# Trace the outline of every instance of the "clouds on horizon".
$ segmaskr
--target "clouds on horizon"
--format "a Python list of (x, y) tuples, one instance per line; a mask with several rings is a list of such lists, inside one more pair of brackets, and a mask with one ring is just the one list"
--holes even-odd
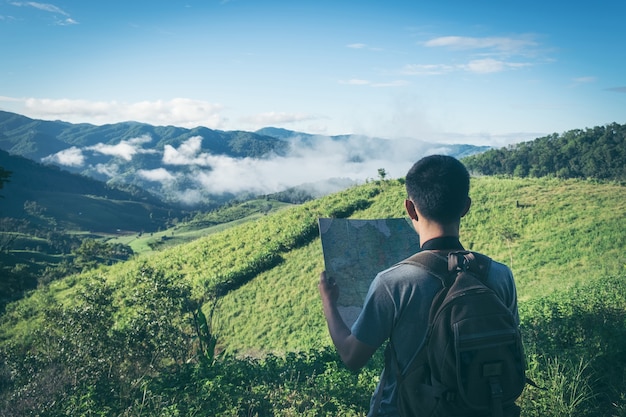
[[(74, 99), (22, 98), (0, 96), (0, 106), (3, 102), (7, 110), (34, 118), (46, 120), (60, 120), (72, 123), (84, 123), (103, 124), (133, 121), (162, 126), (174, 126), (188, 128), (193, 128), (201, 126), (224, 131), (227, 127), (227, 120), (221, 115), (225, 108), (222, 104), (199, 100), (183, 98), (176, 98), (169, 100), (144, 101), (133, 103), (129, 103), (114, 101), (94, 101)], [(274, 112), (266, 112), (242, 117), (237, 120), (248, 127), (253, 131), (268, 126), (283, 125), (297, 122), (323, 120), (325, 116), (302, 113)]]
[(204, 126), (215, 129), (223, 127), (223, 121), (220, 114), (224, 106), (205, 101), (182, 98), (176, 98), (169, 100), (143, 101), (134, 103), (127, 103), (115, 101), (96, 101), (69, 99), (26, 98), (0, 97), (0, 102), (5, 102), (14, 107), (23, 107), (16, 112), (37, 118), (59, 120), (75, 123), (80, 123), (89, 120), (93, 123), (114, 123), (126, 121), (135, 121), (157, 125), (172, 125), (190, 128), (200, 126)]
[[(150, 169), (139, 169), (136, 173), (141, 180), (160, 184), (161, 189), (189, 204), (200, 202), (206, 195), (248, 193), (269, 194), (304, 184), (319, 183), (338, 178), (359, 182), (376, 177), (379, 168), (385, 168), (390, 178), (403, 176), (413, 162), (426, 153), (445, 152), (445, 147), (435, 148), (414, 140), (400, 140), (390, 141), (360, 136), (353, 136), (341, 141), (334, 140), (330, 137), (319, 136), (312, 139), (293, 138), (289, 141), (292, 145), (289, 155), (264, 158), (236, 158), (208, 153), (202, 149), (202, 136), (193, 136), (177, 146), (165, 145), (161, 157), (162, 166)], [(161, 151), (145, 148), (151, 141), (151, 137), (143, 136), (111, 145), (99, 144), (82, 148), (74, 146), (44, 158), (44, 162), (53, 163), (70, 167), (91, 169), (110, 178), (126, 173), (119, 159), (90, 166), (89, 153), (117, 157), (129, 163), (137, 155), (144, 153), (156, 153)]]

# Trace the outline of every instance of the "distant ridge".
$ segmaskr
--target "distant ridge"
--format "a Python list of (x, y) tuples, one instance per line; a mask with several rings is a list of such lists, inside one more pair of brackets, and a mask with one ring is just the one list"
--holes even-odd
[(25, 209), (26, 205), (35, 205), (42, 216), (50, 219), (59, 226), (69, 230), (89, 230), (110, 232), (119, 229), (130, 231), (154, 231), (164, 226), (168, 219), (180, 215), (180, 210), (163, 202), (140, 188), (130, 186), (123, 189), (83, 176), (60, 170), (56, 167), (42, 165), (26, 158), (10, 154), (0, 149), (0, 166), (11, 173), (8, 181), (0, 191), (0, 217), (10, 217), (24, 220), (30, 216)]
[[(141, 188), (161, 200), (184, 208), (211, 209), (237, 198), (271, 194), (313, 183), (320, 184), (317, 188), (336, 191), (337, 177), (345, 183), (363, 182), (376, 175), (377, 169), (395, 167), (398, 162), (393, 158), (416, 159), (428, 153), (445, 153), (459, 158), (486, 151), (489, 146), (447, 145), (408, 139), (402, 143), (410, 150), (402, 149), (389, 139), (359, 135), (343, 135), (329, 136), (308, 134), (275, 127), (267, 127), (254, 132), (216, 130), (200, 126), (191, 129), (172, 126), (156, 126), (132, 121), (98, 126), (86, 123), (74, 124), (68, 122), (36, 120), (18, 114), (0, 111), (0, 150), (104, 182), (112, 186)], [(323, 187), (325, 181), (334, 181), (334, 187)], [(335, 168), (334, 173), (328, 173), (329, 166)]]
[(283, 141), (251, 132), (237, 131), (228, 132), (201, 127), (190, 129), (172, 126), (157, 126), (136, 122), (125, 122), (101, 125), (94, 125), (85, 123), (73, 124), (61, 121), (48, 121), (33, 119), (18, 114), (0, 111), (0, 149), (35, 160), (40, 159), (73, 146), (85, 147), (103, 143), (113, 145), (123, 141), (147, 135), (151, 137), (154, 148), (161, 149), (166, 145), (176, 146), (193, 136), (203, 136), (203, 148), (215, 154), (223, 154), (242, 157), (259, 157), (272, 151), (279, 152), (286, 146)]

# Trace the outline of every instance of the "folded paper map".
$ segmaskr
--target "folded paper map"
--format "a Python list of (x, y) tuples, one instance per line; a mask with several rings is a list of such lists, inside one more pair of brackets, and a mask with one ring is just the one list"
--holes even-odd
[(335, 280), (339, 288), (339, 310), (345, 322), (350, 326), (356, 319), (361, 309), (371, 282), (378, 273), (411, 256), (419, 250), (419, 237), (408, 219), (402, 218), (376, 219), (370, 220), (351, 219), (319, 218), (319, 226), (326, 272), (328, 278)]

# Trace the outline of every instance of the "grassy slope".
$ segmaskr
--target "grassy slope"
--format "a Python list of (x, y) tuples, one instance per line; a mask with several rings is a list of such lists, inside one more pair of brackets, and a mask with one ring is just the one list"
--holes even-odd
[[(383, 192), (375, 193), (376, 184), (369, 184), (263, 217), (183, 245), (140, 256), (135, 260), (53, 284), (49, 293), (45, 295), (38, 291), (15, 307), (5, 323), (16, 324), (0, 328), (0, 339), (20, 332), (28, 333), (33, 324), (19, 320), (38, 317), (36, 310), (43, 297), (55, 296), (62, 301), (70, 302), (74, 286), (94, 274), (104, 274), (109, 281), (118, 281), (126, 274), (136, 274), (142, 261), (168, 273), (179, 274), (190, 282), (199, 298), (218, 280), (243, 269), (255, 259), (262, 259), (268, 253), (279, 253), (281, 257), (275, 266), (257, 276), (247, 284), (223, 297), (217, 310), (215, 326), (222, 348), (243, 353), (272, 351), (303, 350), (329, 344), (317, 292), (317, 280), (323, 264), (319, 238), (296, 245), (289, 243), (290, 236), (297, 236), (301, 227), (311, 227), (317, 217), (324, 217), (347, 200), (367, 200), (351, 217), (358, 218), (403, 217), (402, 201), (405, 194), (403, 186), (394, 180), (383, 183)], [(624, 276), (626, 259), (622, 250), (626, 242), (623, 231), (626, 201), (626, 187), (617, 184), (543, 179), (515, 179), (475, 178), (473, 182), (472, 194), (474, 206), (462, 224), (463, 242), (467, 248), (487, 253), (500, 262), (512, 263), (522, 301), (569, 288), (584, 280), (597, 280), (607, 276)]]
[[(486, 177), (473, 179), (472, 189), (473, 207), (462, 223), (462, 240), (466, 248), (483, 252), (502, 262), (512, 265), (518, 286), (519, 297), (522, 302), (573, 287), (584, 281), (598, 280), (604, 277), (624, 275), (626, 259), (623, 249), (626, 245), (624, 230), (626, 207), (626, 187), (617, 184), (543, 179), (503, 179)], [(316, 287), (319, 274), (323, 267), (320, 241), (316, 240), (305, 247), (290, 252), (281, 265), (260, 275), (253, 281), (223, 298), (216, 315), (218, 332), (222, 343), (230, 349), (245, 352), (299, 350), (329, 344)], [(366, 209), (353, 214), (353, 218), (403, 217), (404, 187), (389, 181), (384, 192), (372, 198), (373, 204)]]
[[(245, 213), (240, 216), (235, 216), (235, 220), (209, 226), (189, 224), (182, 224), (159, 232), (139, 234), (135, 233), (122, 236), (117, 236), (107, 240), (108, 243), (122, 243), (130, 246), (136, 254), (143, 254), (151, 252), (156, 248), (162, 249), (169, 248), (190, 242), (198, 239), (262, 217), (269, 214), (290, 206), (291, 204), (275, 201), (268, 202), (267, 200), (252, 200), (231, 208), (224, 209), (215, 216), (218, 220), (220, 216), (228, 218), (229, 211), (240, 211), (245, 210)], [(264, 211), (262, 205), (266, 206), (269, 205), (269, 211)]]

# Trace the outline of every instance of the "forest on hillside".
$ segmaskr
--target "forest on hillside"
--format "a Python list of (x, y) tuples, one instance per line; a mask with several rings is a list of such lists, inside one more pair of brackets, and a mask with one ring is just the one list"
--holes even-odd
[(490, 175), (509, 175), (519, 177), (534, 177), (555, 176), (561, 178), (583, 178), (622, 181), (626, 180), (626, 125), (613, 123), (605, 126), (597, 126), (593, 128), (571, 130), (561, 134), (554, 134), (503, 148), (490, 150), (481, 154), (472, 155), (463, 159), (464, 164), (475, 174)]

